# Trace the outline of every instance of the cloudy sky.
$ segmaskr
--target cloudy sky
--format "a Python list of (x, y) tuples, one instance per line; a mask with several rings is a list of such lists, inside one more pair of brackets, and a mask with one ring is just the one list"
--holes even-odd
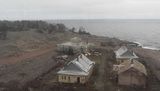
[(7, 20), (28, 19), (113, 19), (117, 18), (120, 19), (154, 19), (160, 19), (160, 0), (0, 0), (0, 20), (7, 19)]

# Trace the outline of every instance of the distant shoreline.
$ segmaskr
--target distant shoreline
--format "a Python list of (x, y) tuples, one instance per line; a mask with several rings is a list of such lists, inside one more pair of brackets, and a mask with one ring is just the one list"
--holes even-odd
[(144, 49), (156, 50), (159, 51), (160, 49), (155, 47), (145, 46), (143, 46), (143, 44), (139, 42), (132, 42), (138, 44), (140, 46)]

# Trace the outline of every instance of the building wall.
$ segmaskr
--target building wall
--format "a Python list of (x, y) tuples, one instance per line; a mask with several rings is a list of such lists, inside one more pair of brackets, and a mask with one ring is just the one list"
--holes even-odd
[(74, 53), (79, 52), (83, 50), (84, 52), (88, 49), (87, 48), (82, 46), (83, 47), (77, 46), (78, 47), (74, 46), (69, 46), (57, 45), (57, 50), (60, 52), (68, 52), (70, 48), (71, 49), (72, 49)]
[[(118, 64), (122, 63), (122, 62), (130, 60), (132, 58), (118, 58), (116, 59)], [(135, 60), (139, 58), (134, 58)]]
[[(87, 81), (87, 77), (85, 76), (81, 76), (67, 75), (58, 75), (58, 81), (63, 83), (82, 83), (82, 84), (86, 82)], [(79, 82), (78, 81), (79, 78)]]
[[(122, 62), (130, 60), (132, 58), (118, 58), (116, 59), (118, 64), (122, 63)], [(136, 60), (138, 58), (133, 58)]]
[(119, 64), (125, 61), (127, 61), (131, 59), (129, 58), (117, 58), (117, 63)]
[(146, 80), (146, 78), (144, 74), (137, 72), (138, 73), (132, 72), (127, 72), (129, 71), (125, 72), (124, 72), (118, 75), (118, 84), (121, 85), (126, 85), (130, 86), (134, 85), (139, 86), (145, 86)]
[(70, 48), (73, 49), (74, 52), (78, 51), (78, 49), (72, 46), (68, 46), (58, 45), (57, 46), (58, 51), (63, 52), (68, 52)]

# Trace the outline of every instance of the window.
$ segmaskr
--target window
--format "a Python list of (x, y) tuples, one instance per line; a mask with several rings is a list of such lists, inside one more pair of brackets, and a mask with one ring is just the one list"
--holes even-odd
[(62, 76), (62, 80), (66, 80), (66, 76)]
[(70, 77), (68, 77), (69, 82), (70, 81)]

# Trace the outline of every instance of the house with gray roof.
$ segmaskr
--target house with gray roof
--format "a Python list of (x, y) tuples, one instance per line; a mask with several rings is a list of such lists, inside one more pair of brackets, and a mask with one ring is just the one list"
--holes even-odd
[(137, 59), (138, 57), (133, 51), (129, 49), (125, 46), (120, 47), (117, 51), (115, 51), (116, 58), (118, 63), (122, 63), (123, 61), (133, 59)]
[(82, 54), (80, 55), (75, 59), (71, 61), (61, 69), (57, 72), (58, 78), (58, 82), (67, 83), (81, 83), (83, 84), (87, 82), (90, 77), (90, 76), (92, 73), (95, 62), (92, 61)]

